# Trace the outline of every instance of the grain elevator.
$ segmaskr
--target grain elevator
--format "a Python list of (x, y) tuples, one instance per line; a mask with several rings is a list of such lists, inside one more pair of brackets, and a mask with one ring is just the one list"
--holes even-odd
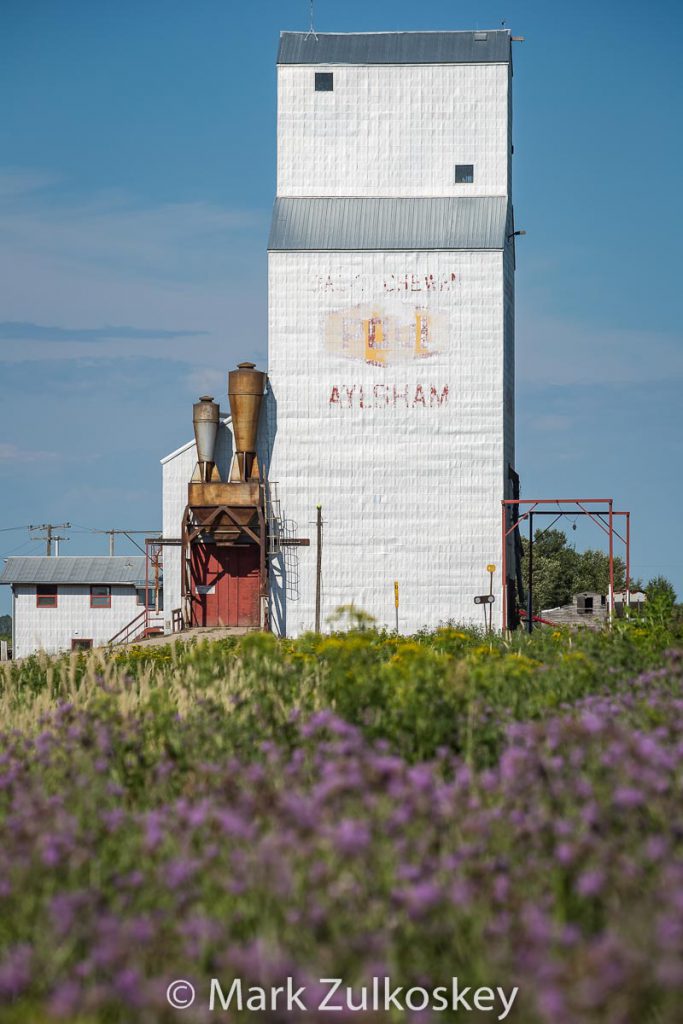
[[(282, 33), (278, 55), (277, 190), (269, 242), (269, 337), (268, 382), (260, 431), (263, 465), (277, 509), (273, 529), (282, 538), (314, 535), (317, 504), (322, 507), (323, 537), (321, 592), (323, 622), (339, 606), (353, 602), (385, 626), (394, 624), (394, 580), (400, 587), (399, 627), (403, 633), (448, 620), (480, 621), (472, 598), (488, 585), (487, 564), (497, 565), (494, 626), (501, 614), (501, 498), (511, 497), (514, 461), (514, 227), (511, 196), (512, 130), (510, 33), (500, 31), (343, 34)], [(294, 635), (313, 626), (316, 582), (316, 547), (275, 545), (269, 557), (270, 625), (276, 632)]]

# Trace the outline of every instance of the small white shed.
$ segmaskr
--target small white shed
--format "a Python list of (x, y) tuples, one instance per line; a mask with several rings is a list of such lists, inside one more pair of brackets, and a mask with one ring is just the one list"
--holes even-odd
[(30, 556), (8, 558), (0, 575), (0, 583), (12, 586), (13, 658), (21, 658), (41, 650), (50, 654), (105, 645), (138, 618), (143, 619), (145, 608), (145, 556), (123, 556), (107, 557), (74, 556), (62, 557)]

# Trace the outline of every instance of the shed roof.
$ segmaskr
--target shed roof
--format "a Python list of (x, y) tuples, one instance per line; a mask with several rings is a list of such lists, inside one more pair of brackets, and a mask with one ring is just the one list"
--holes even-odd
[(490, 63), (509, 63), (511, 59), (511, 35), (507, 29), (480, 31), (458, 31), (346, 33), (342, 34), (325, 33), (281, 32), (277, 64), (401, 64)]
[(61, 556), (57, 557), (37, 556), (22, 556), (6, 558), (0, 579), (0, 584), (13, 584), (17, 583), (30, 584), (81, 584), (92, 585), (133, 584), (145, 579), (145, 556), (140, 555), (124, 556)]
[(275, 200), (268, 250), (357, 250), (504, 249), (506, 236), (507, 199), (502, 197), (377, 198), (280, 198)]

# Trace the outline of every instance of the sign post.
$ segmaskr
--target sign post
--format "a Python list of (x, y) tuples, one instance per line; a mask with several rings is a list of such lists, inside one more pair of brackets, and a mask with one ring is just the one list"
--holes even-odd
[[(495, 564), (488, 564), (486, 568), (490, 576), (490, 584), (489, 595), (493, 597), (493, 575), (496, 570)], [(492, 632), (492, 602), (490, 602), (489, 607), (489, 620), (488, 624), (489, 632)]]
[[(485, 628), (488, 633), (491, 628), (489, 624), (492, 620), (492, 606), (495, 601), (495, 597), (491, 591), (487, 594), (474, 596), (474, 601), (475, 605), (482, 605), (484, 610)], [(489, 612), (487, 616), (487, 606), (489, 608)]]
[(322, 534), (323, 530), (322, 509), (321, 504), (316, 504), (316, 532), (317, 548), (316, 571), (315, 610), (315, 632), (320, 634), (321, 606), (321, 587), (322, 565)]
[(394, 580), (394, 593), (395, 615), (395, 626), (396, 632), (398, 635), (399, 627), (399, 584), (398, 580)]

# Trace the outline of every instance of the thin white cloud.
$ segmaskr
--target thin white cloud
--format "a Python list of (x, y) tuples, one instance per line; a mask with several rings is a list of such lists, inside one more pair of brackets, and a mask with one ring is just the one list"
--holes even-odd
[(17, 168), (5, 168), (0, 170), (0, 199), (14, 198), (39, 191), (45, 188), (58, 183), (58, 177), (50, 173), (38, 170)]
[(64, 456), (56, 452), (23, 449), (12, 443), (0, 442), (0, 464), (53, 462), (62, 459)]
[(546, 414), (548, 415), (539, 415), (530, 417), (529, 425), (533, 430), (537, 430), (543, 432), (563, 432), (569, 429), (572, 425), (573, 421), (571, 417), (562, 415)]
[[(266, 328), (266, 279), (265, 248), (268, 218), (267, 211), (241, 210), (203, 202), (143, 204), (135, 198), (116, 191), (102, 192), (78, 202), (64, 199), (62, 189), (31, 191), (26, 171), (24, 193), (19, 201), (0, 200), (0, 278), (3, 282), (3, 320), (39, 324), (69, 324), (79, 333), (73, 338), (15, 338), (0, 346), (0, 361), (9, 361), (150, 356), (192, 363), (198, 367), (222, 369), (264, 347)], [(107, 324), (134, 324), (139, 336), (89, 341), (87, 332)], [(144, 331), (167, 332), (160, 341), (144, 335)], [(49, 175), (35, 172), (34, 184), (49, 181)], [(190, 339), (182, 335), (206, 332)]]
[[(144, 508), (149, 501), (150, 489), (100, 486), (89, 484), (76, 484), (63, 490), (60, 497), (64, 507), (73, 507), (98, 505), (103, 508), (108, 505), (123, 504), (127, 505), (132, 509)], [(158, 527), (151, 526), (150, 529), (153, 533)], [(141, 539), (137, 537), (138, 543), (142, 543)], [(155, 518), (149, 514), (150, 519)]]
[(78, 342), (109, 341), (117, 339), (150, 340), (163, 340), (205, 334), (204, 331), (175, 330), (140, 328), (124, 325), (119, 326), (107, 325), (100, 327), (70, 327), (11, 321), (0, 322), (0, 341), (20, 342), (25, 341), (63, 341)]
[[(221, 266), (232, 248), (231, 242), (235, 235), (265, 227), (265, 212), (224, 207), (204, 201), (150, 204), (119, 192), (101, 192), (81, 202), (66, 201), (52, 194), (47, 196), (26, 187), (31, 194), (19, 204), (13, 200), (20, 183), (11, 174), (5, 177), (7, 193), (0, 195), (0, 231), (3, 247), (7, 247), (15, 254), (30, 254), (54, 259), (75, 269), (99, 266), (114, 274), (143, 276), (153, 279), (191, 280), (211, 274), (212, 265)], [(40, 174), (36, 171), (35, 180), (40, 181)]]
[(203, 368), (198, 368), (191, 371), (187, 378), (187, 387), (189, 391), (198, 395), (207, 393), (220, 396), (223, 401), (223, 405), (227, 404), (227, 400), (224, 397), (227, 390), (227, 366), (225, 371), (208, 367)]
[(683, 378), (683, 336), (654, 331), (618, 328), (602, 328), (594, 325), (542, 316), (518, 318), (516, 329), (516, 350), (517, 376), (519, 384), (548, 385), (649, 383)]

